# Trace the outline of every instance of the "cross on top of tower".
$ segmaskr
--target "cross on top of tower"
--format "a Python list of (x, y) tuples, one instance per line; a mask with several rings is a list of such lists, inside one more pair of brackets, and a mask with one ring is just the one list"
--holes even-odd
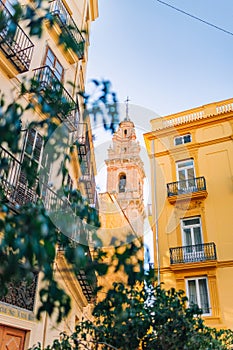
[(129, 102), (130, 100), (128, 95), (126, 101), (125, 99), (126, 109), (126, 115), (125, 120), (127, 121), (131, 120), (129, 118)]

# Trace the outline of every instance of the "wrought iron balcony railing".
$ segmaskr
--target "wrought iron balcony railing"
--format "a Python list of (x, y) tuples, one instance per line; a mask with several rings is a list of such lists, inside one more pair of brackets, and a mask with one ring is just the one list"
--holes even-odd
[(96, 189), (96, 184), (94, 175), (93, 174), (91, 175), (82, 175), (80, 179), (80, 182), (83, 182), (85, 186), (86, 193), (90, 204), (95, 206), (97, 198)]
[(54, 16), (59, 25), (62, 30), (66, 32), (66, 34), (70, 36), (73, 41), (74, 46), (73, 50), (77, 55), (80, 59), (83, 58), (84, 52), (85, 41), (81, 33), (73, 19), (68, 12), (62, 0), (55, 0), (51, 2), (50, 13)]
[[(33, 186), (29, 186), (25, 177), (22, 162), (13, 155), (8, 151), (1, 146), (0, 147), (0, 157), (1, 161), (0, 176), (0, 185), (3, 192), (7, 199), (13, 206), (18, 205), (23, 205), (29, 203), (35, 203), (39, 197), (36, 188), (38, 182), (37, 178)], [(65, 199), (60, 197), (46, 184), (42, 184), (40, 189), (41, 193), (40, 198), (44, 199), (45, 207), (48, 210), (57, 210), (61, 208), (65, 208), (69, 203), (65, 201)]]
[[(90, 302), (93, 301), (93, 298), (95, 294), (95, 290), (97, 286), (97, 278), (95, 273), (93, 269), (87, 273), (86, 273), (85, 269), (81, 268), (76, 274), (77, 278), (84, 294), (89, 303)], [(87, 265), (89, 265), (92, 263), (92, 259), (89, 247), (87, 245), (85, 246), (82, 245), (83, 248), (87, 257)], [(65, 250), (64, 246), (60, 245), (58, 249), (60, 250), (58, 251), (64, 252)], [(75, 242), (71, 242), (72, 246), (78, 246), (78, 243)]]
[(88, 127), (87, 123), (79, 123), (78, 128), (78, 130), (73, 133), (73, 143), (76, 142), (77, 142), (79, 156), (80, 156), (82, 160), (85, 157), (83, 156), (89, 155), (90, 151), (90, 141), (88, 131)]
[(167, 185), (167, 193), (168, 197), (176, 196), (184, 194), (188, 194), (197, 192), (206, 191), (206, 182), (204, 177), (199, 177), (195, 178), (192, 178), (180, 181), (169, 183)]
[(211, 242), (211, 243), (192, 245), (173, 248), (169, 248), (170, 254), (170, 263), (173, 264), (180, 264), (205, 261), (211, 260), (215, 260), (217, 259), (216, 248), (215, 243)]
[(43, 94), (46, 100), (51, 103), (55, 103), (58, 117), (62, 120), (68, 119), (74, 122), (77, 109), (77, 106), (74, 100), (57, 77), (53, 70), (48, 66), (44, 66), (34, 70), (34, 74), (32, 88), (32, 92)]
[(0, 47), (4, 54), (11, 62), (16, 68), (19, 73), (22, 73), (28, 71), (30, 66), (34, 45), (32, 42), (20, 26), (14, 20), (12, 15), (5, 5), (3, 1), (0, 0), (0, 12), (2, 13), (3, 21), (6, 23), (1, 23), (0, 38)]

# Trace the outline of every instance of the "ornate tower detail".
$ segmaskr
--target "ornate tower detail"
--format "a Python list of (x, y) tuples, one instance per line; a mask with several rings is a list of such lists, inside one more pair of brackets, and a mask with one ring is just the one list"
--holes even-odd
[(144, 215), (143, 192), (143, 186), (145, 175), (142, 161), (140, 157), (140, 147), (139, 143), (136, 139), (135, 127), (133, 122), (129, 119), (128, 112), (125, 119), (125, 120), (120, 123), (117, 132), (114, 134), (112, 139), (113, 143), (108, 150), (108, 158), (105, 162), (107, 166), (107, 190), (109, 193), (114, 195), (125, 214), (135, 231), (139, 236), (143, 236), (143, 225), (145, 214)]

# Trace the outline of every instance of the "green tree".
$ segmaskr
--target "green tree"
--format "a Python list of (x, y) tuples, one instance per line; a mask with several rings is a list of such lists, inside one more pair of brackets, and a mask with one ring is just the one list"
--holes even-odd
[[(137, 282), (127, 286), (120, 283), (115, 283), (111, 289), (107, 293), (106, 297), (96, 305), (93, 311), (93, 321), (90, 320), (79, 323), (74, 333), (70, 335), (63, 333), (60, 338), (54, 341), (46, 350), (64, 349), (111, 350), (109, 349), (126, 350), (135, 350), (139, 349), (144, 350), (193, 350), (197, 349), (206, 350), (229, 349), (233, 343), (233, 334), (231, 330), (218, 330), (207, 327), (201, 317), (202, 312), (195, 304), (191, 307), (187, 307), (187, 299), (184, 295), (184, 291), (175, 291), (175, 289), (166, 290), (160, 286), (154, 286), (153, 278), (146, 274), (142, 283)], [(32, 350), (41, 350), (41, 345), (36, 345)]]

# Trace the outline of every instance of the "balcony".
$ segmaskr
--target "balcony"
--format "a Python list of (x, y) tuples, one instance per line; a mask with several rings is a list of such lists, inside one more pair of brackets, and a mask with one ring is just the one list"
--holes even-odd
[(173, 248), (169, 248), (170, 254), (170, 263), (171, 265), (176, 264), (180, 264), (191, 263), (215, 260), (217, 259), (216, 248), (215, 243), (211, 242), (211, 243), (192, 245)]
[(28, 71), (30, 66), (34, 45), (32, 42), (20, 26), (16, 23), (15, 23), (12, 15), (2, 1), (0, 0), (0, 11), (2, 11), (3, 17), (5, 21), (5, 26), (1, 23), (1, 28), (3, 27), (0, 32), (0, 47), (7, 59), (9, 59), (19, 73), (22, 73)]
[(22, 162), (18, 160), (15, 156), (1, 146), (0, 147), (0, 157), (1, 161), (0, 178), (0, 183), (1, 189), (6, 198), (9, 202), (12, 207), (19, 205), (24, 205), (28, 203), (35, 203), (39, 197), (45, 200), (45, 208), (48, 210), (58, 210), (61, 208), (65, 208), (69, 203), (65, 201), (65, 199), (58, 197), (57, 193), (52, 190), (47, 184), (42, 184), (40, 189), (41, 195), (39, 196), (36, 189), (38, 183), (38, 179), (36, 179), (35, 184), (31, 187), (28, 185), (26, 176), (23, 169)]
[(177, 200), (194, 199), (202, 199), (207, 197), (206, 182), (204, 177), (199, 177), (197, 178), (192, 178), (167, 184), (167, 193), (168, 199), (171, 204), (174, 204)]
[[(83, 269), (80, 268), (78, 272), (76, 272), (77, 279), (88, 302), (92, 302), (95, 295), (95, 290), (97, 286), (97, 278), (95, 273), (94, 270), (89, 270), (91, 271), (87, 272)], [(87, 257), (87, 265), (88, 265), (92, 263), (92, 259), (90, 251), (88, 246), (82, 246), (84, 250)], [(64, 252), (65, 250), (64, 246), (60, 245), (58, 249), (60, 252)], [(78, 243), (72, 242), (71, 243), (74, 247), (78, 245)]]
[(47, 102), (55, 105), (57, 111), (57, 115), (61, 121), (69, 120), (74, 123), (77, 111), (77, 107), (76, 103), (52, 70), (49, 66), (44, 66), (34, 70), (34, 74), (33, 81), (31, 89), (33, 93), (38, 93), (44, 97)]
[(95, 179), (94, 175), (93, 174), (91, 175), (82, 175), (80, 179), (80, 182), (83, 182), (85, 186), (85, 189), (88, 200), (90, 205), (95, 206), (96, 206), (97, 202), (96, 186)]
[(50, 13), (53, 15), (61, 30), (65, 32), (69, 37), (73, 43), (74, 47), (72, 49), (77, 55), (79, 59), (82, 59), (84, 55), (84, 51), (85, 41), (82, 35), (73, 19), (70, 15), (65, 6), (62, 0), (55, 0), (51, 2), (50, 11)]

